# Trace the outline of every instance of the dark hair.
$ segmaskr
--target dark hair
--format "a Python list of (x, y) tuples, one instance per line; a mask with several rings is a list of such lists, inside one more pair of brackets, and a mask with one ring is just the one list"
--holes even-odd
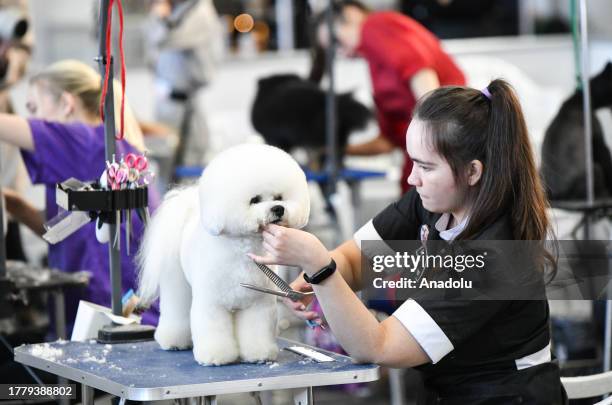
[[(326, 15), (328, 7), (314, 16), (311, 22), (310, 27), (311, 59), (311, 68), (308, 79), (319, 85), (325, 73), (326, 55), (326, 50), (318, 43), (317, 36), (318, 29), (321, 25), (326, 23)], [(371, 10), (366, 5), (359, 1), (353, 0), (344, 0), (340, 1), (332, 1), (331, 6), (334, 13), (334, 18), (339, 20), (342, 16), (342, 12), (345, 7), (355, 7), (365, 13), (369, 13)]]
[(333, 2), (334, 6), (335, 6), (340, 10), (341, 10), (345, 7), (349, 7), (350, 6), (355, 7), (361, 10), (363, 12), (368, 13), (372, 10), (367, 6), (363, 2), (355, 0), (340, 0), (342, 1), (337, 1)]
[[(503, 213), (510, 212), (513, 236), (517, 240), (535, 240), (544, 241), (548, 235), (552, 235), (547, 209), (549, 205), (537, 168), (521, 106), (513, 89), (506, 81), (498, 79), (492, 81), (487, 87), (490, 98), (481, 91), (472, 88), (453, 86), (439, 88), (420, 99), (414, 110), (414, 118), (423, 121), (433, 148), (449, 163), (457, 183), (465, 183), (468, 164), (474, 159), (483, 163), (483, 172), (479, 182), (468, 195), (470, 221), (457, 239), (472, 239), (486, 227), (494, 223)], [(547, 254), (545, 259), (554, 262), (552, 255)]]

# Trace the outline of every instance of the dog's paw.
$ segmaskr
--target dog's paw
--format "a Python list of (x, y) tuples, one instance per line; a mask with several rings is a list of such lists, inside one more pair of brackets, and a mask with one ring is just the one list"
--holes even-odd
[(222, 342), (218, 341), (211, 344), (203, 344), (195, 345), (193, 351), (194, 357), (197, 362), (202, 365), (213, 365), (217, 366), (232, 363), (237, 361), (239, 357), (238, 349), (233, 341), (231, 342)]
[(240, 356), (243, 361), (249, 363), (257, 363), (275, 360), (277, 358), (279, 351), (277, 344), (274, 342), (265, 343), (261, 342), (248, 342), (243, 345), (241, 341)]
[(171, 328), (158, 327), (154, 335), (155, 339), (163, 350), (183, 350), (190, 349), (193, 345), (190, 330), (179, 330)]

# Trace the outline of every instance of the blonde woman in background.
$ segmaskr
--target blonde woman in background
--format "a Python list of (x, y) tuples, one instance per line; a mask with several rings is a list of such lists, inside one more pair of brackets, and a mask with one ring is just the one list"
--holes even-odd
[[(104, 128), (99, 113), (99, 103), (101, 92), (101, 77), (94, 69), (78, 61), (66, 60), (51, 65), (31, 78), (26, 108), (32, 116), (28, 119), (8, 114), (0, 114), (0, 141), (19, 147), (32, 184), (43, 184), (46, 189), (46, 208), (44, 216), (17, 194), (5, 193), (8, 212), (40, 235), (44, 232), (43, 223), (57, 215), (58, 209), (55, 199), (55, 185), (71, 177), (84, 181), (97, 180), (105, 169)], [(95, 235), (95, 222), (83, 227), (60, 243), (49, 246), (49, 267), (69, 272), (88, 270), (93, 274), (87, 291), (73, 293), (66, 297), (67, 318), (68, 326), (73, 324), (79, 298), (109, 307), (111, 294), (107, 246), (97, 242)], [(126, 105), (124, 139), (116, 142), (116, 154), (118, 158), (131, 152), (142, 153), (144, 149), (142, 134), (130, 108)], [(135, 286), (136, 273), (133, 255), (127, 256), (125, 237), (121, 237), (122, 284), (125, 291)], [(130, 245), (133, 253), (138, 247), (143, 233), (143, 225), (138, 216), (133, 215)], [(149, 190), (149, 209), (155, 209), (159, 202), (159, 197), (152, 186)], [(120, 90), (115, 88), (115, 118), (119, 129), (120, 107)], [(151, 311), (143, 316), (143, 321), (156, 324), (157, 312)]]

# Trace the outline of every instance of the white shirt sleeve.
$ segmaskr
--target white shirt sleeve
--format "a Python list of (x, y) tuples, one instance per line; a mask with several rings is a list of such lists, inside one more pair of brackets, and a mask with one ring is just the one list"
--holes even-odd
[(434, 365), (455, 348), (444, 332), (428, 313), (414, 300), (411, 299), (404, 302), (392, 315), (400, 321), (403, 325), (417, 341), (429, 357)]
[(366, 257), (372, 257), (376, 255), (394, 255), (395, 251), (390, 248), (386, 244), (376, 243), (364, 244), (363, 241), (377, 242), (384, 241), (374, 226), (373, 221), (371, 220), (354, 233), (353, 239), (360, 250)]

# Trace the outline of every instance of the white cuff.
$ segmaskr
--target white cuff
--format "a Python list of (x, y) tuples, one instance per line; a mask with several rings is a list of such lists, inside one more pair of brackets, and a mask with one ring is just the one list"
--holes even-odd
[(537, 365), (550, 362), (552, 358), (551, 353), (551, 347), (550, 343), (542, 349), (536, 352), (519, 359), (515, 360), (517, 370), (521, 370), (527, 368)]
[(402, 304), (392, 315), (397, 318), (416, 340), (427, 354), (434, 365), (454, 349), (454, 346), (439, 326), (423, 308), (416, 301), (409, 299)]
[(378, 241), (382, 240), (382, 238), (375, 228), (372, 220), (370, 220), (354, 233), (353, 238), (357, 245), (361, 248), (361, 242), (365, 240)]
[(376, 241), (380, 241), (384, 242), (382, 238), (374, 226), (372, 219), (353, 234), (353, 239), (359, 248), (362, 254), (369, 258), (371, 258), (377, 255), (388, 255), (392, 256), (396, 253), (385, 243), (371, 243), (364, 246), (362, 242), (367, 241), (375, 242)]

